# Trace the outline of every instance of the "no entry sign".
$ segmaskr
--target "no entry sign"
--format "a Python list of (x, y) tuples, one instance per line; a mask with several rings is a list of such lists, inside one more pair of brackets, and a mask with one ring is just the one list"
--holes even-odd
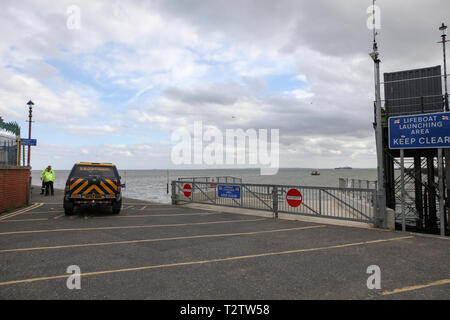
[(288, 204), (292, 207), (297, 207), (301, 205), (303, 199), (300, 191), (296, 189), (291, 189), (287, 192), (286, 196), (286, 200)]
[(190, 197), (192, 193), (192, 186), (191, 188), (190, 184), (185, 184), (183, 188), (183, 192), (186, 197)]

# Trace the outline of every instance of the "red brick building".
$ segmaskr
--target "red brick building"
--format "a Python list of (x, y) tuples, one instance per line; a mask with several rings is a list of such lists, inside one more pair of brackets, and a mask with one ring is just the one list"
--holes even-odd
[(28, 199), (30, 184), (29, 186), (30, 180), (31, 168), (22, 166), (0, 166), (0, 213), (10, 209), (12, 209), (23, 206), (28, 204)]

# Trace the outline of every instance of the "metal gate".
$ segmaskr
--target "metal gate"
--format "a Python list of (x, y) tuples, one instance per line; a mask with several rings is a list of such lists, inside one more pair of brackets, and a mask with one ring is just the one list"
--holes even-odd
[[(375, 223), (376, 213), (376, 189), (340, 188), (300, 186), (274, 185), (239, 183), (215, 183), (183, 180), (185, 181), (172, 181), (172, 204), (195, 203), (267, 211), (273, 212), (274, 217), (278, 217), (278, 213), (283, 213), (363, 222), (370, 223)], [(290, 193), (295, 193), (298, 197), (290, 197)], [(225, 189), (231, 190), (227, 195)]]

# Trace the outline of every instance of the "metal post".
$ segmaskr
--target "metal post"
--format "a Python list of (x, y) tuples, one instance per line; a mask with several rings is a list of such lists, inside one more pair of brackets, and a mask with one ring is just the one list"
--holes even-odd
[(427, 179), (429, 190), (428, 194), (429, 198), (428, 204), (429, 208), (428, 207), (429, 226), (429, 230), (434, 231), (437, 229), (437, 214), (436, 199), (437, 185), (435, 182), (435, 172), (434, 159), (434, 155), (427, 156)]
[(405, 174), (404, 167), (404, 149), (400, 149), (400, 153), (401, 173), (401, 206), (402, 226), (402, 231), (405, 232), (406, 230), (405, 208), (405, 187), (404, 172)]
[(422, 183), (422, 179), (421, 160), (421, 156), (419, 155), (415, 155), (414, 158), (414, 173), (415, 179), (414, 183), (415, 195), (415, 202), (417, 213), (418, 211), (419, 218), (417, 221), (417, 225), (418, 229), (422, 229), (424, 224), (424, 215), (423, 204)]
[(371, 193), (372, 213), (374, 226), (376, 226), (376, 221), (379, 220), (377, 214), (378, 216), (379, 211), (378, 208), (377, 197), (376, 190), (373, 190)]
[(322, 215), (322, 191), (323, 190), (319, 189), (319, 214)]
[(18, 136), (17, 139), (17, 143), (16, 150), (17, 148), (16, 153), (17, 151), (16, 158), (17, 158), (16, 161), (16, 165), (19, 166), (20, 166), (20, 136)]
[[(243, 195), (242, 188), (242, 184), (239, 184), (240, 190), (240, 207), (243, 207)], [(233, 184), (234, 182), (234, 177), (233, 179)]]
[(376, 140), (377, 162), (377, 200), (378, 208), (379, 212), (377, 216), (380, 221), (377, 221), (376, 224), (382, 224), (382, 227), (386, 227), (386, 198), (384, 187), (384, 155), (382, 139), (382, 122), (381, 111), (380, 68), (380, 62), (378, 50), (377, 45), (374, 38), (374, 50), (371, 54), (371, 56), (374, 61), (375, 85), (375, 95), (376, 99), (375, 108), (375, 132)]
[[(28, 139), (31, 139), (31, 133), (32, 115), (32, 106), (35, 104), (30, 100), (27, 104), (29, 107), (29, 134)], [(27, 165), (30, 166), (30, 153), (31, 147), (32, 146), (28, 145), (28, 154)]]
[(176, 205), (177, 204), (176, 197), (176, 181), (172, 181), (171, 186), (172, 191), (171, 189), (172, 194), (171, 195), (172, 205)]
[(274, 186), (272, 192), (272, 198), (274, 217), (276, 220), (278, 217), (278, 187), (276, 186)]
[(447, 228), (450, 232), (450, 149), (446, 148), (444, 152), (445, 162), (445, 178), (447, 193), (446, 191), (447, 196), (446, 201), (447, 201), (446, 205), (447, 215)]
[(169, 194), (169, 170), (167, 170), (167, 194)]
[(442, 31), (442, 39), (441, 43), (443, 44), (443, 50), (444, 70), (444, 84), (445, 90), (444, 105), (444, 109), (445, 111), (449, 111), (448, 91), (447, 81), (446, 54), (446, 42), (447, 42), (446, 38), (446, 34), (447, 26), (443, 23), (442, 22), (442, 26), (438, 29)]
[(445, 216), (444, 211), (445, 213), (444, 204), (444, 196), (443, 175), (443, 162), (442, 164), (443, 155), (442, 148), (438, 148), (438, 163), (439, 195), (439, 200), (440, 222), (440, 232), (441, 236), (445, 236)]

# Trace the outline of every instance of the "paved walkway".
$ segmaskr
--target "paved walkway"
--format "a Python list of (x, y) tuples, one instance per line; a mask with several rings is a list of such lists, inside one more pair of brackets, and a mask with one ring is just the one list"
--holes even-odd
[[(0, 299), (450, 299), (450, 240), (398, 232), (331, 225), (320, 223), (293, 221), (160, 204), (125, 198), (121, 215), (114, 215), (108, 210), (81, 209), (73, 216), (65, 216), (62, 207), (62, 191), (57, 191), (54, 197), (33, 196), (33, 206), (10, 213), (0, 215)], [(381, 289), (368, 289), (367, 282), (370, 275), (366, 271), (371, 264), (380, 267)], [(67, 272), (68, 266), (77, 265), (81, 271), (81, 289), (68, 289), (67, 282), (74, 283)]]

